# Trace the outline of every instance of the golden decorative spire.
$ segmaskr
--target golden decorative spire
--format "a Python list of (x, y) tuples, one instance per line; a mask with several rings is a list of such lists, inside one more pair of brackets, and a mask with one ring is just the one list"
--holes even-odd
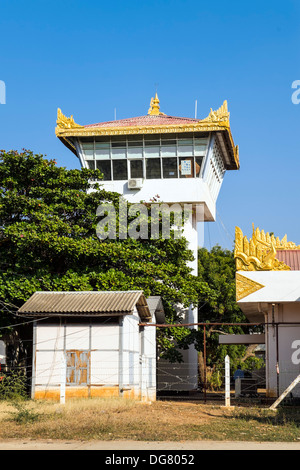
[(214, 122), (229, 122), (229, 118), (230, 114), (228, 110), (228, 107), (226, 99), (223, 103), (223, 104), (218, 110), (214, 111), (211, 109), (209, 114), (207, 118), (203, 119), (203, 121)]
[(290, 270), (290, 267), (276, 258), (276, 254), (278, 250), (287, 249), (299, 249), (300, 247), (295, 245), (293, 242), (287, 242), (287, 238), (286, 236), (281, 240), (272, 234), (266, 233), (258, 228), (255, 229), (253, 223), (253, 233), (252, 238), (249, 239), (243, 235), (242, 230), (238, 227), (236, 227), (235, 236), (235, 244), (234, 255), (236, 263), (236, 271), (255, 271), (286, 270)]
[(159, 106), (160, 101), (158, 97), (157, 92), (156, 93), (154, 98), (151, 98), (150, 105), (150, 107), (148, 111), (148, 115), (164, 115), (164, 113), (160, 112), (160, 104)]
[(56, 132), (58, 133), (60, 129), (65, 129), (82, 128), (83, 126), (76, 124), (74, 120), (73, 116), (67, 117), (62, 113), (61, 109), (58, 108), (57, 113), (57, 125)]

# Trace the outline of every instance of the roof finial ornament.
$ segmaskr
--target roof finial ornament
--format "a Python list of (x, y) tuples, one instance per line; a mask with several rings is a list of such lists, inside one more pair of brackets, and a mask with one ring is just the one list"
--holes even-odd
[(160, 101), (157, 94), (157, 91), (156, 91), (154, 99), (152, 96), (150, 103), (150, 107), (148, 111), (148, 115), (164, 115), (164, 113), (160, 112), (160, 104), (159, 106)]

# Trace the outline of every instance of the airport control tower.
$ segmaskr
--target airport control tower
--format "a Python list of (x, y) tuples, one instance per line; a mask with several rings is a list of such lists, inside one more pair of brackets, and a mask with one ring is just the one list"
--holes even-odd
[[(148, 113), (142, 116), (84, 125), (76, 124), (72, 116), (67, 118), (58, 108), (56, 135), (78, 158), (82, 167), (101, 170), (104, 178), (102, 183), (105, 189), (122, 194), (130, 203), (153, 202), (153, 197), (158, 194), (162, 202), (170, 204), (189, 204), (202, 210), (193, 212), (192, 220), (188, 221), (185, 231), (185, 235), (194, 254), (193, 273), (197, 276), (198, 222), (215, 221), (216, 203), (226, 170), (239, 170), (238, 147), (234, 145), (229, 122), (229, 114), (226, 100), (216, 112), (211, 109), (207, 117), (202, 119), (169, 116), (160, 111), (160, 103), (157, 94), (151, 100)], [(193, 347), (184, 352), (184, 365), (162, 364), (158, 369), (158, 388), (174, 390), (189, 391), (197, 388), (197, 354)], [(185, 322), (197, 323), (197, 309), (192, 307), (183, 313)], [(169, 381), (171, 376), (181, 376), (180, 380)]]

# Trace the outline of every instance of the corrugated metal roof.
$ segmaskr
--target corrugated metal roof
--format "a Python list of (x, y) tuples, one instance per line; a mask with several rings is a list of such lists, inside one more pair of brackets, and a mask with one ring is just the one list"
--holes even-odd
[(276, 258), (280, 261), (284, 262), (285, 264), (291, 268), (291, 270), (296, 271), (300, 270), (300, 250), (296, 250), (294, 249), (288, 250), (288, 249), (286, 250), (277, 250), (276, 254)]
[(35, 316), (47, 315), (57, 315), (61, 314), (68, 315), (100, 315), (115, 314), (113, 315), (131, 314), (136, 306), (142, 320), (151, 321), (151, 313), (145, 297), (142, 291), (77, 291), (61, 292), (55, 291), (47, 292), (35, 292), (30, 298), (18, 311), (19, 314), (27, 314)]

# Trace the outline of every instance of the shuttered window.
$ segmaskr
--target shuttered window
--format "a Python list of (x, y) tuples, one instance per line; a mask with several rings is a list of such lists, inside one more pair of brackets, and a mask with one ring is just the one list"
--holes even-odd
[(89, 351), (71, 350), (66, 351), (67, 366), (66, 377), (66, 383), (72, 385), (87, 385), (89, 381), (89, 367), (90, 355)]

